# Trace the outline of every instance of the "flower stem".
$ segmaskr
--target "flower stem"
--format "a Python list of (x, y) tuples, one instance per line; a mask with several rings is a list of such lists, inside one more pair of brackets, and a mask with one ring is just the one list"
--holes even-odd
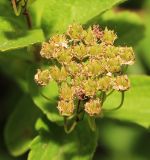
[(77, 120), (76, 122), (75, 120), (69, 128), (67, 122), (67, 117), (64, 117), (64, 129), (67, 134), (71, 133), (73, 131), (77, 124)]
[(119, 105), (115, 108), (109, 109), (103, 109), (104, 112), (114, 111), (120, 109), (122, 107), (124, 100), (125, 95), (124, 92), (121, 92), (121, 101)]
[(96, 127), (95, 118), (93, 117), (88, 116), (88, 119), (89, 125), (92, 131), (96, 131)]

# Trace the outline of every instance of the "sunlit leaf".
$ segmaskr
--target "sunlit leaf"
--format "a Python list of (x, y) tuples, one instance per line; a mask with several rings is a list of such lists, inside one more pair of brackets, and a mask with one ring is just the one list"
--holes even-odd
[[(104, 114), (105, 117), (109, 117), (121, 120), (133, 122), (138, 124), (144, 127), (148, 128), (150, 125), (150, 105), (149, 107), (150, 101), (150, 77), (146, 76), (132, 76), (130, 77), (131, 81), (131, 88), (125, 95), (125, 100), (123, 105), (122, 108), (115, 111), (109, 111), (105, 113)], [(104, 108), (111, 109), (114, 107), (116, 107), (120, 101), (120, 97), (119, 93), (114, 93), (109, 97), (104, 105)]]
[(61, 0), (54, 0), (50, 1), (48, 0), (42, 1), (44, 0), (37, 0), (39, 1), (35, 1), (31, 7), (31, 12), (34, 18), (34, 25), (37, 26), (42, 26), (42, 27), (47, 38), (51, 34), (56, 32), (60, 32), (59, 33), (64, 31), (68, 25), (74, 22), (83, 24), (85, 23), (92, 18), (99, 15), (105, 11), (111, 8), (115, 5), (119, 3), (123, 2), (123, 0), (77, 0), (69, 0), (65, 1)]
[(0, 47), (0, 51), (5, 51), (13, 49), (21, 48), (37, 43), (44, 41), (44, 37), (43, 33), (41, 29), (37, 29), (28, 31), (21, 30), (21, 28), (19, 29), (14, 26), (14, 24), (11, 24), (9, 21), (9, 19), (2, 17), (0, 17)]

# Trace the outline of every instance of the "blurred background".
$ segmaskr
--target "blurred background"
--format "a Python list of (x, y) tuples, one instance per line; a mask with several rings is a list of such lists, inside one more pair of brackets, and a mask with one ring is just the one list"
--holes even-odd
[[(120, 39), (126, 39), (125, 32), (123, 36), (118, 34), (121, 33), (125, 30), (126, 33), (127, 29), (130, 33), (130, 28), (132, 27), (131, 33), (132, 37), (128, 41), (129, 44), (124, 45), (134, 45), (134, 49), (136, 54), (136, 64), (132, 67), (129, 68), (128, 73), (131, 74), (143, 74), (150, 75), (150, 0), (128, 0), (128, 1), (115, 8), (112, 16), (112, 13), (105, 13), (101, 21), (103, 26), (107, 25), (108, 27), (113, 29), (117, 32)], [(94, 160), (150, 160), (150, 132), (141, 127), (131, 123), (120, 122), (118, 121), (113, 121), (108, 119), (104, 119), (99, 122), (101, 126), (99, 145), (94, 157)], [(14, 59), (10, 59), (10, 62), (4, 62), (4, 57), (0, 56), (0, 91), (0, 127), (0, 160), (22, 160), (26, 159), (26, 155), (22, 157), (17, 158), (13, 158), (8, 154), (4, 143), (3, 132), (5, 124), (9, 115), (12, 111), (18, 98), (22, 96), (22, 89), (17, 85), (15, 80), (8, 78), (12, 75), (7, 75), (7, 70), (13, 68), (16, 72), (20, 73), (18, 65), (19, 65), (20, 61), (11, 62)], [(128, 17), (126, 26), (123, 22), (119, 21), (123, 16), (119, 14), (123, 11), (129, 11), (137, 14), (139, 18), (137, 21), (139, 28), (139, 33), (136, 27), (134, 31), (134, 23), (131, 22), (135, 20), (133, 14), (133, 18)], [(118, 17), (119, 25), (117, 22), (113, 23), (108, 19), (105, 19), (106, 16), (109, 17), (108, 14), (110, 14), (110, 17), (115, 16), (119, 16)], [(139, 41), (135, 44), (133, 43), (135, 36)], [(5, 68), (5, 63), (9, 63), (8, 68)], [(125, 13), (125, 17), (126, 17), (128, 13)], [(120, 44), (121, 42), (117, 42)], [(140, 31), (143, 30), (143, 32)]]

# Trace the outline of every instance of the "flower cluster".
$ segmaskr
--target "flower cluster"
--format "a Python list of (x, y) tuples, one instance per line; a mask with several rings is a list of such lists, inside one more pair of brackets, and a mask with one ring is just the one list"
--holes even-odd
[(54, 35), (49, 41), (42, 44), (42, 48), (40, 53), (42, 57), (47, 59), (53, 63), (48, 69), (44, 70), (39, 69), (35, 77), (35, 81), (42, 86), (46, 86), (52, 80), (56, 81), (59, 87), (59, 101), (57, 107), (61, 115), (66, 116), (72, 116), (76, 111), (78, 107), (76, 102), (80, 101), (84, 102), (82, 108), (89, 116), (96, 116), (100, 115), (102, 108), (103, 103), (103, 99), (100, 93), (105, 93), (105, 95), (113, 90), (123, 92), (129, 89), (130, 85), (127, 75), (124, 74), (123, 69), (127, 66), (133, 64), (135, 59), (134, 53), (132, 47), (127, 47), (115, 46), (114, 43), (118, 36), (113, 31), (106, 28), (103, 30), (97, 25), (90, 27), (86, 30), (80, 25), (74, 24), (69, 26), (66, 33), (61, 35)]

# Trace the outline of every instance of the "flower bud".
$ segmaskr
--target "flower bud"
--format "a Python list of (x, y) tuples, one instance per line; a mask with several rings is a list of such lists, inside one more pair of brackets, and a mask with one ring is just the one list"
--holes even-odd
[(101, 41), (108, 45), (113, 45), (115, 40), (117, 39), (117, 36), (114, 32), (114, 31), (106, 29), (108, 28), (106, 27), (103, 33), (103, 35), (101, 39)]
[(107, 45), (109, 46), (105, 47), (105, 52), (104, 57), (107, 58), (116, 58), (114, 57), (118, 56), (118, 51), (119, 53), (118, 49), (119, 51), (118, 47), (117, 47), (111, 45)]
[(130, 82), (127, 75), (120, 75), (122, 76), (118, 76), (114, 78), (113, 83), (113, 89), (120, 91), (125, 91), (129, 89), (130, 87)]
[(121, 64), (132, 65), (134, 64), (135, 58), (135, 57), (132, 47), (119, 47), (120, 56), (121, 60)]
[(89, 54), (91, 57), (92, 58), (98, 58), (98, 59), (104, 56), (104, 48), (105, 48), (104, 44), (100, 43), (102, 44), (96, 44), (89, 47)]
[(78, 87), (82, 88), (83, 87), (83, 83), (85, 79), (86, 81), (86, 77), (82, 74), (81, 75), (75, 76), (73, 79), (72, 84), (74, 87)]
[(86, 46), (82, 44), (81, 44), (77, 46), (74, 46), (73, 49), (73, 56), (78, 59), (81, 60), (82, 60), (87, 57), (88, 57), (88, 51)]
[(63, 100), (67, 101), (72, 100), (73, 100), (74, 96), (74, 91), (72, 87), (71, 87), (65, 82), (66, 83), (62, 83), (60, 89), (60, 99)]
[(45, 70), (41, 71), (39, 68), (34, 78), (37, 83), (42, 86), (46, 86), (52, 78), (51, 78), (49, 70)]
[(80, 100), (84, 100), (85, 98), (85, 92), (83, 88), (78, 86), (76, 87), (74, 87), (75, 94), (76, 98), (78, 98)]
[(65, 64), (65, 65), (70, 63), (72, 59), (72, 55), (71, 54), (72, 50), (71, 49), (67, 49), (67, 50), (64, 49), (60, 51), (57, 57), (58, 62), (61, 64)]
[(96, 36), (93, 31), (91, 27), (85, 32), (84, 39), (84, 43), (89, 46), (92, 45), (96, 44), (97, 43), (97, 39)]
[(82, 34), (84, 30), (83, 31), (82, 25), (74, 24), (73, 24), (69, 26), (67, 31), (67, 35), (72, 39), (76, 41), (79, 41), (83, 39), (83, 34)]
[(95, 76), (93, 77), (103, 74), (105, 71), (105, 65), (103, 63), (102, 64), (100, 60), (96, 60), (94, 59), (85, 64), (84, 68), (86, 73), (90, 76), (92, 77)]
[(55, 35), (50, 39), (49, 43), (52, 43), (54, 46), (60, 48), (58, 47), (63, 48), (68, 48), (68, 42), (65, 35)]
[(55, 81), (60, 83), (61, 82), (66, 80), (68, 75), (64, 67), (60, 67), (62, 68), (60, 69), (56, 66), (54, 66), (50, 68), (50, 73), (52, 77)]
[(106, 76), (103, 77), (97, 80), (97, 89), (101, 91), (104, 91), (105, 92), (110, 90), (112, 86), (112, 77)]
[(109, 59), (107, 61), (107, 67), (106, 68), (107, 72), (114, 73), (120, 72), (121, 70), (121, 68), (120, 59), (117, 57)]
[(66, 65), (66, 68), (70, 75), (73, 76), (79, 75), (81, 72), (82, 66), (78, 63), (77, 63), (74, 61), (70, 62), (70, 63)]
[(103, 31), (102, 30), (99, 26), (100, 25), (93, 25), (92, 29), (94, 34), (98, 40), (102, 38), (103, 35)]
[(46, 42), (43, 42), (41, 52), (40, 50), (40, 55), (44, 58), (48, 59), (52, 59), (52, 58), (56, 57), (56, 55), (55, 46)]
[(86, 102), (85, 107), (85, 112), (86, 112), (91, 116), (98, 116), (100, 114), (101, 110), (101, 101), (98, 99), (92, 99), (88, 102)]
[(63, 116), (71, 116), (73, 114), (74, 108), (74, 102), (72, 100), (68, 101), (67, 101), (62, 100), (58, 102), (58, 106), (57, 107), (59, 111), (59, 113)]
[(87, 81), (86, 79), (83, 83), (83, 88), (85, 92), (86, 97), (87, 96), (91, 96), (92, 97), (96, 94), (97, 90), (97, 82), (95, 80), (89, 79)]

